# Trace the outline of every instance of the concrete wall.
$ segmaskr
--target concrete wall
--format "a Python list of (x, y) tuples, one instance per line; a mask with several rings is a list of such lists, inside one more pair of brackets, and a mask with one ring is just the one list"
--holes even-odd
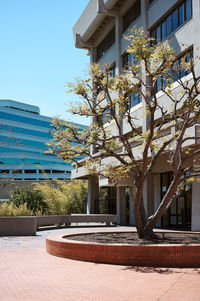
[(36, 235), (36, 218), (34, 217), (0, 217), (0, 236), (28, 236)]

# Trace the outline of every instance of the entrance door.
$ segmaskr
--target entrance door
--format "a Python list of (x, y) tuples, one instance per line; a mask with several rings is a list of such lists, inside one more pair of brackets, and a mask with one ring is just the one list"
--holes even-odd
[[(192, 196), (192, 190), (190, 189), (187, 191), (183, 190), (180, 196), (172, 202), (169, 208), (170, 209), (167, 209), (162, 218), (161, 224), (163, 227), (178, 228), (190, 229), (191, 227), (191, 218)], [(169, 186), (172, 180), (172, 173), (163, 173), (165, 174), (161, 174), (161, 199), (162, 199), (168, 189)]]
[(169, 226), (179, 228), (191, 229), (191, 195), (192, 197), (191, 190), (189, 191), (183, 191), (181, 196), (177, 198), (177, 199), (173, 201), (169, 209)]

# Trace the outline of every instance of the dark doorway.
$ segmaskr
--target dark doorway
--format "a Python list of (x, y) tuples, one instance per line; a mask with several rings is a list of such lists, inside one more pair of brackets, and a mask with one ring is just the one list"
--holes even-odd
[[(190, 187), (187, 191), (183, 190), (178, 198), (173, 201), (170, 206), (166, 211), (163, 216), (161, 222), (162, 227), (169, 228), (191, 229), (191, 219), (192, 197), (192, 190)], [(169, 173), (165, 173), (161, 174), (161, 199), (162, 199), (166, 192), (172, 180), (172, 174), (170, 171)]]
[(116, 188), (114, 187), (102, 187), (100, 190), (100, 198), (99, 202), (100, 212), (102, 214), (116, 214)]

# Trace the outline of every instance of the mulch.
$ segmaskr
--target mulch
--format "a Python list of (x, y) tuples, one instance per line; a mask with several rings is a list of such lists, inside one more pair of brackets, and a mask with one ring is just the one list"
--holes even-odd
[(76, 235), (68, 237), (67, 238), (67, 239), (79, 241), (92, 242), (106, 244), (127, 244), (138, 245), (159, 244), (200, 244), (200, 234), (194, 233), (170, 233), (164, 232), (156, 233), (157, 238), (149, 239), (139, 239), (137, 233), (133, 232), (121, 232), (117, 233), (96, 233), (80, 235)]

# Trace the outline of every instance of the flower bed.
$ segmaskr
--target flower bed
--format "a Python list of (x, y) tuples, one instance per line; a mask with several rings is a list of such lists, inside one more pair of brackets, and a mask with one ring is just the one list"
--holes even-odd
[(120, 244), (115, 244), (91, 242), (75, 240), (69, 239), (73, 236), (77, 237), (86, 234), (84, 233), (80, 234), (72, 234), (65, 236), (48, 237), (46, 241), (47, 252), (53, 255), (66, 258), (85, 261), (89, 261), (99, 263), (119, 264), (123, 265), (142, 266), (177, 267), (200, 267), (200, 244), (150, 244), (142, 245)]

